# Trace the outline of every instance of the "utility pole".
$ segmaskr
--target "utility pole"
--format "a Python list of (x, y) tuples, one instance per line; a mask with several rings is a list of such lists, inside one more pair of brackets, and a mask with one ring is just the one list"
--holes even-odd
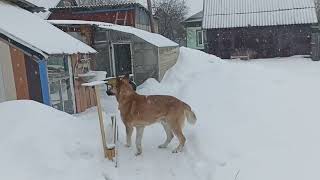
[(151, 0), (147, 0), (148, 7), (150, 20), (150, 24), (151, 32), (154, 33), (155, 32), (154, 23), (153, 15), (152, 11), (152, 7)]

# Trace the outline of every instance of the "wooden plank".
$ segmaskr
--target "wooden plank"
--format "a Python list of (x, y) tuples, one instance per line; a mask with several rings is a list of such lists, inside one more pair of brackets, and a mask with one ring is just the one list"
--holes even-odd
[(93, 89), (92, 88), (90, 92), (92, 92), (90, 94), (92, 102), (92, 107), (97, 105), (95, 93)]
[(87, 105), (86, 103), (86, 108), (92, 107), (91, 106), (90, 92), (90, 90), (87, 86), (85, 89), (85, 94)]
[(38, 63), (30, 57), (25, 55), (26, 70), (28, 82), (29, 95), (31, 100), (34, 100), (38, 102), (43, 103), (42, 89), (41, 86), (40, 72)]
[[(81, 112), (81, 108), (80, 99), (79, 100), (80, 95), (79, 86), (81, 86), (81, 85), (77, 79), (74, 79), (74, 92), (76, 108), (76, 112), (79, 113)], [(76, 77), (76, 75), (74, 69), (75, 66), (77, 61), (77, 55), (72, 55), (71, 58), (71, 63), (73, 75)]]
[(10, 46), (5, 42), (0, 39), (0, 62), (2, 65), (2, 76), (4, 84), (4, 90), (5, 100), (15, 100), (17, 99), (16, 94), (16, 90), (14, 76), (12, 65), (12, 60), (10, 52)]
[(87, 108), (87, 102), (86, 91), (84, 87), (81, 87), (81, 91), (80, 89), (81, 95), (81, 107), (83, 113)]
[(30, 99), (29, 93), (27, 76), (25, 60), (24, 53), (18, 49), (11, 47), (10, 46), (10, 51), (12, 63), (12, 67), (13, 71), (15, 84), (16, 90), (17, 99)]
[(79, 85), (80, 87), (79, 81), (75, 80), (74, 83), (75, 98), (76, 106), (76, 112), (79, 113), (81, 112), (81, 105), (80, 100), (79, 96), (80, 98), (80, 94)]
[(97, 96), (96, 101), (97, 99), (97, 104), (99, 119), (100, 129), (101, 133), (102, 141), (103, 150), (105, 158), (109, 158), (111, 161), (109, 154), (107, 154), (107, 149), (106, 138), (106, 134), (104, 128), (105, 127), (104, 124), (102, 112), (102, 109), (100, 101), (99, 91), (98, 86), (93, 87), (95, 88), (95, 92)]
[[(74, 87), (75, 95), (76, 109), (77, 113), (78, 113), (82, 112), (91, 107), (96, 106), (97, 102), (96, 101), (95, 91), (93, 88), (89, 87), (83, 87), (82, 85), (84, 82), (80, 79), (75, 79), (74, 82), (75, 86)], [(75, 55), (73, 56), (72, 57), (72, 62), (73, 68), (75, 68), (76, 62), (79, 61), (78, 56), (79, 55)], [(75, 73), (80, 72), (77, 70), (74, 70), (74, 76), (77, 77), (77, 74)]]

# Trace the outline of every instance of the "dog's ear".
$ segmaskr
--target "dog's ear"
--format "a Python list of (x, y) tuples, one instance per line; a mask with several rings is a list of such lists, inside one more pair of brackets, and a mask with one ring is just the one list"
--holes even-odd
[(123, 80), (124, 79), (129, 80), (130, 76), (128, 73), (124, 76)]
[(116, 79), (117, 83), (121, 80), (119, 76), (116, 76)]

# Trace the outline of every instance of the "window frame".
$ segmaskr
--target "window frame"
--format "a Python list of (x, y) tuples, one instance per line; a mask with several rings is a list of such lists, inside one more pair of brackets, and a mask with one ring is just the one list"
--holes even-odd
[[(197, 46), (203, 46), (204, 44), (204, 31), (202, 30), (197, 30), (196, 33), (196, 38)], [(201, 44), (200, 42), (199, 33), (201, 33)]]

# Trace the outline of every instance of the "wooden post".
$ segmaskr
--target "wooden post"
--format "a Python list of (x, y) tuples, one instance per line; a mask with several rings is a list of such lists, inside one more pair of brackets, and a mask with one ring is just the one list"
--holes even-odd
[(106, 147), (107, 149), (106, 141), (106, 137), (104, 127), (105, 127), (104, 124), (102, 112), (102, 109), (100, 100), (99, 96), (100, 98), (100, 93), (97, 85), (95, 86), (94, 87), (96, 95), (97, 105), (99, 120), (101, 134), (102, 140), (103, 150), (105, 158), (107, 158), (107, 154)]
[(107, 82), (101, 81), (93, 81), (95, 82), (86, 83), (82, 84), (82, 86), (91, 87), (93, 87), (95, 91), (96, 97), (97, 106), (99, 121), (101, 136), (102, 143), (103, 149), (104, 157), (109, 159), (110, 160), (114, 160), (115, 156), (115, 145), (111, 145), (108, 147), (106, 140), (106, 135), (104, 123), (103, 117), (101, 104), (100, 99), (100, 92), (98, 87), (101, 85), (105, 84)]
[(148, 10), (149, 10), (150, 24), (151, 32), (154, 33), (155, 33), (154, 22), (152, 10), (152, 7), (151, 0), (147, 0)]

